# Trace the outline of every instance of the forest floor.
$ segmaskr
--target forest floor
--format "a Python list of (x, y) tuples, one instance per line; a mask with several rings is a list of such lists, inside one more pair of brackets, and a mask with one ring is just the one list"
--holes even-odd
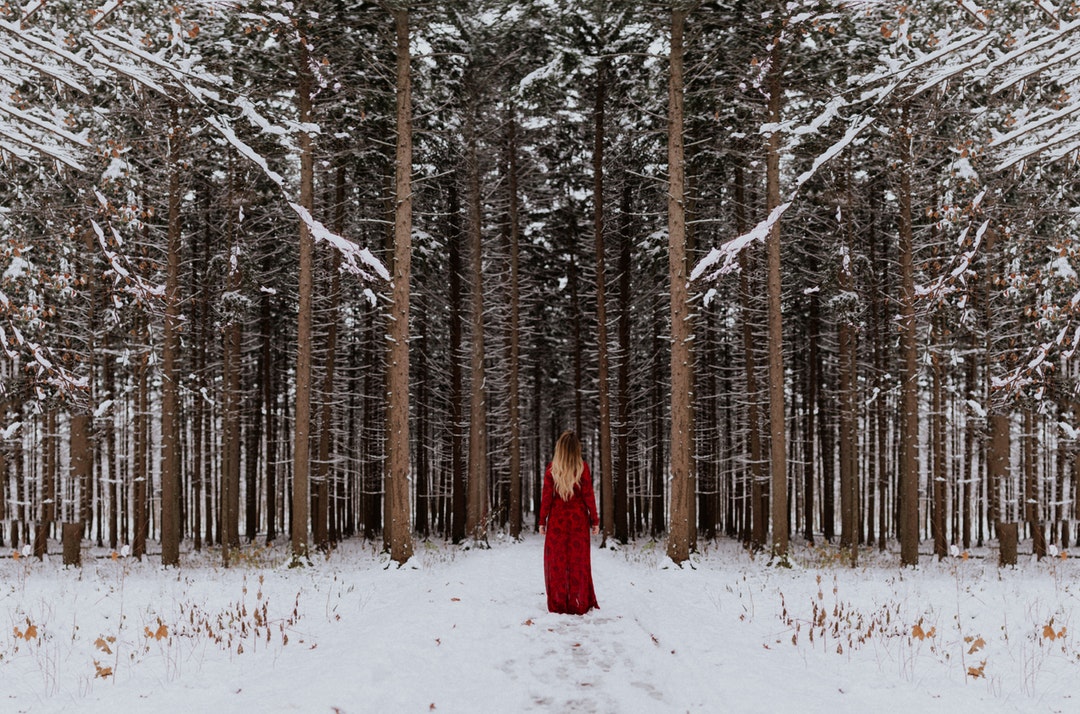
[(286, 548), (245, 547), (233, 568), (219, 567), (220, 552), (186, 553), (178, 570), (85, 548), (83, 567), (65, 569), (58, 558), (0, 558), (0, 712), (136, 712), (778, 712), (1066, 712), (1080, 709), (1080, 625), (1071, 622), (1077, 604), (1079, 559), (1024, 557), (1017, 568), (999, 569), (990, 550), (940, 562), (924, 554), (918, 569), (900, 569), (896, 554), (867, 551), (852, 569), (833, 548), (795, 547), (790, 568), (775, 567), (730, 542), (707, 544), (681, 569), (664, 556), (662, 543), (643, 541), (616, 550), (593, 547), (594, 580), (601, 608), (580, 618), (546, 612), (540, 536), (529, 535), (520, 543), (494, 537), (490, 549), (463, 549), (438, 542), (418, 542), (416, 555), (400, 570), (369, 544), (350, 541), (307, 567), (289, 569)]

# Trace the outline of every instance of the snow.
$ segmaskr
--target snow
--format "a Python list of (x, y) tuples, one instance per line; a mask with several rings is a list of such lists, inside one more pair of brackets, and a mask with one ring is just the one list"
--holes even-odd
[(1071, 621), (1077, 567), (1071, 559), (1049, 558), (1040, 563), (1021, 556), (1020, 567), (998, 569), (995, 552), (978, 550), (939, 562), (925, 554), (919, 569), (900, 569), (896, 554), (861, 553), (859, 568), (848, 568), (837, 549), (796, 547), (791, 569), (771, 567), (733, 543), (704, 544), (692, 567), (677, 568), (662, 555), (663, 544), (646, 541), (617, 550), (593, 550), (593, 570), (601, 609), (580, 617), (546, 613), (542, 573), (542, 539), (531, 535), (519, 544), (495, 537), (492, 549), (468, 551), (437, 543), (417, 542), (417, 554), (401, 570), (365, 543), (349, 541), (310, 567), (288, 569), (285, 547), (240, 549), (228, 571), (218, 566), (219, 554), (184, 554), (180, 569), (163, 569), (151, 556), (144, 562), (85, 547), (82, 570), (65, 570), (55, 554), (43, 562), (25, 557), (0, 560), (0, 619), (9, 624), (0, 636), (0, 666), (6, 711), (109, 713), (120, 711), (438, 711), (736, 712), (938, 711), (971, 712), (1069, 711), (1080, 646)]
[[(13, 256), (9, 265), (3, 274), (2, 280), (17, 280), (24, 276), (30, 265), (26, 260), (19, 256)], [(9, 301), (5, 298), (2, 302), (6, 305)]]
[(348, 239), (334, 233), (328, 229), (320, 222), (312, 217), (309, 211), (299, 204), (292, 202), (288, 203), (311, 231), (315, 240), (325, 242), (335, 248), (342, 256), (344, 260), (343, 268), (366, 279), (372, 279), (368, 272), (362, 266), (369, 268), (379, 277), (386, 281), (390, 281), (390, 275), (384, 264), (366, 248), (362, 248)]
[(1066, 256), (1059, 256), (1051, 262), (1050, 267), (1056, 277), (1063, 280), (1070, 281), (1077, 281), (1077, 273), (1072, 267)]
[(690, 276), (690, 280), (696, 280), (706, 274), (716, 263), (723, 261), (722, 265), (708, 277), (712, 279), (719, 275), (733, 271), (737, 264), (736, 261), (739, 253), (748, 245), (756, 241), (764, 241), (772, 228), (791, 204), (791, 200), (775, 207), (767, 218), (759, 223), (750, 231), (727, 242), (718, 247), (714, 247), (693, 269)]

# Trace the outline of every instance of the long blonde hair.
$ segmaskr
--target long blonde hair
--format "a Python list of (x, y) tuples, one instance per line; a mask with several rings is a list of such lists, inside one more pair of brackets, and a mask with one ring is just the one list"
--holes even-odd
[(573, 431), (567, 430), (562, 433), (556, 442), (554, 455), (551, 466), (555, 489), (562, 500), (569, 500), (582, 477), (584, 471), (581, 444)]

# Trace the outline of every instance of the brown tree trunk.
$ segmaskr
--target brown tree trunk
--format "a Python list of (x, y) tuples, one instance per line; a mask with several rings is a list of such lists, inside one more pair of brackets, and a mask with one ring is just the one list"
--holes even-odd
[(666, 458), (665, 451), (666, 436), (664, 425), (664, 384), (662, 362), (664, 343), (662, 335), (663, 317), (661, 304), (657, 300), (653, 316), (653, 362), (651, 372), (652, 386), (652, 434), (650, 474), (649, 501), (642, 504), (638, 511), (640, 519), (649, 518), (650, 533), (654, 538), (658, 538), (663, 534), (665, 504), (664, 482)]
[[(877, 491), (877, 544), (880, 551), (885, 551), (887, 535), (887, 494), (889, 481), (887, 471), (888, 457), (886, 399), (884, 383), (885, 364), (883, 315), (888, 311), (882, 303), (885, 299), (886, 289), (878, 271), (872, 271), (872, 293), (870, 303), (870, 328), (872, 340), (872, 352), (873, 371), (872, 384), (874, 396), (874, 427), (867, 441), (874, 452), (871, 456), (875, 477), (868, 487)], [(872, 265), (880, 265), (879, 261), (886, 259), (886, 255), (879, 255), (877, 223), (880, 187), (876, 183), (870, 191), (870, 232), (870, 259)], [(874, 514), (872, 510), (868, 515), (872, 521)]]
[[(291, 548), (294, 565), (308, 557), (308, 535), (310, 487), (311, 370), (312, 358), (313, 237), (306, 222), (301, 220), (299, 224), (299, 271), (298, 282), (299, 300), (297, 320), (296, 402), (294, 420), (293, 471), (291, 530)], [(300, 124), (305, 125), (311, 121), (311, 81), (306, 33), (301, 31), (299, 41), (297, 104)], [(311, 135), (302, 129), (299, 134), (300, 168), (300, 205), (312, 215), (313, 207), (314, 171)]]
[[(241, 431), (240, 383), (241, 361), (241, 323), (235, 307), (231, 307), (228, 312), (223, 337), (223, 371), (222, 460), (220, 492), (221, 500), (219, 510), (221, 524), (219, 534), (221, 540), (223, 566), (229, 567), (231, 549), (239, 547), (239, 506)], [(229, 294), (238, 294), (241, 288), (241, 275), (238, 263), (239, 249), (238, 227), (234, 218), (237, 208), (233, 183), (232, 157), (230, 155), (229, 188), (226, 201), (227, 211), (226, 231), (228, 235), (230, 256), (226, 278), (226, 288)]]
[(677, 565), (686, 561), (695, 545), (692, 515), (692, 502), (695, 490), (692, 456), (693, 443), (692, 422), (692, 367), (691, 363), (688, 282), (686, 267), (685, 168), (683, 144), (683, 34), (686, 17), (686, 11), (673, 10), (671, 20), (668, 133), (668, 237), (671, 337), (671, 455), (670, 468), (671, 490), (668, 555)]
[(576, 236), (568, 234), (567, 249), (569, 255), (568, 280), (570, 295), (571, 329), (573, 342), (572, 357), (574, 377), (574, 417), (575, 431), (579, 439), (584, 439), (583, 426), (583, 402), (584, 380), (583, 357), (583, 344), (581, 324), (581, 306), (579, 296), (576, 247)]
[(395, 184), (394, 263), (392, 269), (392, 286), (391, 323), (389, 327), (389, 363), (387, 373), (387, 441), (388, 489), (386, 497), (389, 505), (390, 556), (401, 566), (412, 556), (413, 546), (411, 534), (409, 424), (409, 320), (411, 265), (412, 201), (411, 175), (412, 153), (411, 97), (409, 39), (409, 14), (407, 10), (398, 10), (394, 12), (397, 37), (397, 134)]
[[(850, 549), (850, 560), (852, 567), (856, 566), (859, 541), (858, 497), (859, 493), (857, 473), (858, 454), (857, 443), (857, 402), (856, 395), (857, 381), (856, 328), (849, 315), (842, 315), (838, 329), (839, 345), (838, 356), (840, 371), (840, 468), (842, 524), (841, 545)], [(839, 288), (842, 294), (851, 295), (854, 289), (854, 277), (852, 271), (853, 224), (854, 217), (851, 213), (853, 203), (850, 184), (847, 191), (847, 209), (842, 219), (845, 244), (839, 276)]]
[(207, 492), (211, 488), (207, 474), (206, 464), (210, 460), (204, 441), (204, 425), (207, 420), (206, 394), (209, 387), (206, 378), (209, 323), (209, 298), (206, 294), (207, 287), (206, 274), (209, 260), (208, 255), (211, 240), (210, 193), (209, 188), (202, 190), (202, 203), (203, 221), (201, 241), (192, 240), (192, 286), (191, 284), (194, 336), (193, 372), (195, 376), (192, 416), (192, 438), (194, 446), (192, 451), (193, 521), (193, 549), (200, 552), (203, 545), (203, 533), (202, 529), (204, 488)]
[[(751, 301), (753, 290), (750, 279), (752, 269), (748, 248), (739, 253), (739, 280), (740, 314), (742, 326), (743, 356), (745, 383), (745, 398), (747, 402), (747, 436), (749, 448), (749, 465), (751, 500), (751, 517), (750, 544), (752, 548), (759, 549), (765, 546), (768, 529), (768, 478), (763, 467), (758, 396)], [(734, 169), (735, 211), (736, 230), (741, 235), (747, 231), (745, 178), (742, 163), (737, 163)]]
[(89, 528), (92, 515), (91, 510), (93, 459), (93, 444), (90, 437), (91, 427), (91, 415), (85, 412), (71, 414), (70, 425), (70, 473), (73, 485), (77, 485), (79, 489), (78, 512), (78, 520), (84, 529)]
[(931, 361), (933, 381), (932, 386), (931, 422), (933, 467), (932, 473), (933, 483), (933, 534), (935, 555), (942, 561), (948, 554), (948, 543), (946, 535), (946, 500), (947, 478), (946, 449), (946, 428), (943, 397), (944, 379), (940, 342), (941, 336), (940, 315), (934, 315), (932, 324), (933, 334), (931, 338)]
[(375, 391), (375, 384), (378, 376), (376, 364), (378, 347), (383, 341), (380, 337), (385, 333), (379, 329), (379, 322), (372, 311), (368, 317), (362, 373), (364, 374), (363, 387), (364, 400), (363, 433), (368, 436), (363, 441), (362, 486), (363, 506), (364, 538), (370, 541), (374, 541), (382, 526), (381, 518), (380, 484), (383, 475), (378, 472), (379, 458), (375, 436), (377, 428), (377, 414), (381, 401)]
[[(976, 430), (976, 416), (968, 410), (964, 436), (963, 470), (961, 475), (959, 492), (961, 501), (961, 546), (966, 551), (971, 548), (972, 526), (971, 500), (977, 472), (974, 463)], [(973, 345), (969, 345), (969, 354), (966, 360), (964, 400), (973, 400), (976, 396), (977, 365)]]
[(533, 387), (534, 393), (533, 416), (533, 429), (534, 433), (533, 450), (533, 500), (536, 516), (534, 528), (537, 533), (539, 529), (539, 511), (542, 494), (542, 487), (543, 477), (541, 449), (543, 390), (543, 368), (541, 356), (542, 352), (538, 340), (534, 364)]
[(515, 109), (511, 106), (508, 155), (510, 258), (510, 317), (509, 332), (510, 354), (509, 377), (510, 463), (509, 531), (511, 538), (519, 539), (522, 527), (522, 495), (520, 397), (520, 367), (519, 363), (520, 345), (520, 329), (519, 242), (520, 228)]
[(432, 503), (437, 501), (436, 494), (432, 493), (429, 450), (429, 388), (430, 371), (428, 365), (429, 334), (427, 306), (422, 302), (417, 305), (419, 340), (417, 355), (416, 446), (415, 516), (414, 527), (418, 535), (425, 539), (429, 536), (432, 524)]
[(1012, 521), (1012, 514), (1002, 513), (1000, 491), (1008, 479), (1010, 470), (1011, 436), (1011, 428), (1009, 416), (1004, 413), (993, 413), (989, 419), (989, 451), (987, 459), (987, 474), (989, 497), (989, 517), (995, 528), (1002, 523)]
[(262, 403), (265, 410), (265, 502), (266, 540), (267, 544), (273, 543), (277, 536), (278, 468), (278, 437), (276, 430), (277, 395), (275, 389), (274, 373), (273, 332), (271, 305), (271, 296), (267, 293), (262, 293), (260, 303), (260, 328), (262, 343), (260, 351), (260, 362), (258, 366), (261, 376)]
[(449, 424), (451, 448), (450, 464), (452, 493), (451, 500), (451, 541), (456, 544), (463, 542), (467, 532), (467, 500), (466, 469), (462, 428), (464, 413), (463, 372), (461, 362), (463, 327), (463, 305), (461, 275), (463, 269), (461, 253), (461, 228), (457, 219), (461, 209), (456, 183), (452, 178), (448, 192), (448, 257), (450, 304), (450, 405)]
[(214, 484), (211, 475), (215, 472), (213, 454), (216, 449), (212, 449), (213, 437), (213, 407), (206, 404), (211, 383), (208, 377), (209, 361), (208, 357), (211, 328), (211, 312), (208, 279), (211, 257), (211, 236), (208, 228), (201, 249), (201, 261), (198, 268), (201, 272), (199, 301), (201, 305), (198, 352), (201, 368), (199, 374), (200, 383), (207, 391), (200, 394), (199, 407), (196, 411), (197, 427), (196, 449), (200, 460), (199, 478), (203, 487), (203, 502), (205, 533), (204, 543), (208, 547), (214, 543)]
[[(814, 490), (817, 471), (816, 448), (818, 437), (819, 422), (825, 422), (825, 414), (819, 407), (823, 404), (822, 393), (822, 363), (819, 346), (820, 332), (821, 331), (819, 297), (816, 291), (809, 295), (808, 304), (807, 397), (805, 432), (806, 452), (804, 458), (807, 470), (804, 479), (804, 499), (805, 537), (809, 544), (814, 544), (813, 527), (816, 515)], [(832, 538), (830, 523), (823, 514), (822, 519), (823, 534), (827, 543)], [(821, 443), (822, 474), (829, 473), (824, 467), (826, 461), (825, 444)]]
[[(770, 462), (771, 478), (772, 554), (783, 562), (787, 561), (789, 533), (785, 408), (781, 300), (780, 221), (776, 220), (766, 237), (768, 316), (769, 386)], [(780, 204), (779, 167), (781, 135), (777, 129), (769, 135), (766, 165), (766, 206), (768, 215)], [(769, 88), (768, 110), (770, 124), (780, 123), (782, 94), (780, 38), (774, 38), (768, 82)]]
[(1033, 554), (1040, 560), (1046, 555), (1047, 545), (1039, 490), (1037, 460), (1036, 418), (1033, 409), (1029, 408), (1024, 409), (1024, 517), (1027, 522), (1031, 534)]
[[(147, 488), (149, 462), (147, 455), (149, 450), (148, 407), (148, 352), (144, 351), (140, 357), (137, 369), (137, 400), (134, 435), (134, 446), (135, 456), (132, 472), (133, 489), (131, 510), (133, 514), (132, 555), (139, 560), (146, 554), (146, 539), (148, 527)], [(143, 331), (145, 350), (149, 350), (149, 336), (147, 327), (144, 322)]]
[(118, 498), (119, 462), (116, 451), (117, 440), (116, 440), (114, 411), (117, 403), (115, 392), (115, 370), (107, 349), (104, 356), (103, 380), (104, 386), (103, 399), (112, 401), (113, 405), (105, 416), (102, 427), (102, 438), (107, 456), (105, 460), (106, 467), (104, 471), (107, 481), (106, 489), (108, 501), (107, 515), (110, 550), (115, 552), (119, 546), (119, 507)]
[[(229, 549), (239, 547), (239, 533), (240, 435), (240, 327), (238, 318), (234, 316), (225, 329), (223, 351), (223, 400), (222, 463), (220, 488), (221, 500), (219, 510), (221, 525), (219, 534), (223, 547), (223, 561), (228, 565)], [(227, 280), (231, 290), (240, 288), (238, 271), (231, 271)]]
[[(341, 288), (340, 272), (341, 256), (339, 251), (332, 249), (329, 268), (330, 278), (329, 312), (327, 316), (326, 355), (321, 395), (322, 401), (321, 408), (316, 477), (313, 484), (315, 495), (313, 513), (313, 533), (315, 546), (326, 552), (331, 544), (329, 524), (330, 516), (331, 445), (333, 429), (334, 384)], [(344, 230), (345, 176), (346, 170), (344, 163), (339, 161), (335, 176), (334, 213), (334, 230), (340, 236)]]
[(180, 300), (179, 280), (181, 241), (181, 201), (179, 144), (181, 131), (177, 121), (177, 107), (172, 105), (173, 124), (168, 140), (168, 161), (170, 169), (168, 205), (168, 234), (164, 329), (162, 352), (161, 476), (162, 480), (161, 509), (161, 527), (162, 565), (179, 566), (180, 509), (179, 406), (178, 373), (176, 364), (179, 348), (178, 330), (180, 315)]
[(470, 256), (472, 289), (471, 300), (471, 326), (470, 393), (468, 491), (466, 530), (476, 545), (486, 544), (488, 522), (487, 413), (484, 365), (485, 358), (484, 335), (484, 315), (482, 227), (479, 160), (477, 153), (477, 101), (474, 96), (468, 111), (467, 148)]
[(900, 212), (899, 223), (900, 306), (901, 354), (902, 362), (901, 383), (900, 508), (901, 564), (913, 566), (918, 564), (919, 521), (918, 404), (917, 326), (915, 312), (911, 171), (913, 162), (912, 151), (913, 137), (907, 111), (905, 106), (900, 134), (901, 147), (899, 201)]
[(594, 232), (596, 263), (596, 279), (599, 421), (600, 499), (600, 513), (603, 531), (603, 542), (614, 536), (615, 525), (614, 510), (614, 478), (612, 470), (611, 435), (611, 414), (609, 385), (608, 338), (606, 306), (604, 212), (603, 196), (604, 188), (603, 163), (604, 159), (606, 83), (609, 61), (603, 58), (598, 66), (595, 91), (593, 169)]
[[(12, 517), (12, 527), (13, 531), (15, 520), (10, 513), (11, 509), (9, 505), (8, 463), (6, 451), (6, 447), (0, 443), (0, 522)], [(0, 527), (0, 547), (4, 547), (4, 542), (5, 534), (2, 527)], [(7, 410), (6, 405), (0, 405), (0, 415), (7, 416)], [(17, 543), (12, 543), (12, 550), (17, 549)]]
[(624, 179), (621, 210), (622, 223), (619, 264), (619, 311), (618, 334), (619, 349), (618, 384), (619, 399), (618, 414), (618, 467), (613, 475), (615, 480), (614, 527), (614, 538), (624, 544), (629, 541), (628, 496), (630, 433), (630, 394), (629, 381), (631, 362), (630, 336), (631, 328), (631, 298), (632, 246), (633, 239), (630, 222), (631, 202), (631, 189), (629, 179)]
[(245, 536), (248, 543), (253, 543), (257, 535), (259, 521), (258, 502), (259, 504), (258, 475), (262, 461), (261, 456), (264, 397), (263, 378), (260, 358), (256, 363), (252, 378), (250, 402), (245, 410), (247, 417), (247, 428), (245, 434)]
[[(14, 445), (12, 456), (15, 474), (15, 498), (18, 505), (16, 509), (16, 522), (11, 529), (11, 549), (18, 549), (20, 540), (20, 530), (18, 526), (22, 525), (22, 540), (29, 543), (29, 528), (28, 519), (30, 511), (26, 490), (23, 439), (16, 439)], [(17, 413), (18, 418), (23, 416), (21, 407)]]

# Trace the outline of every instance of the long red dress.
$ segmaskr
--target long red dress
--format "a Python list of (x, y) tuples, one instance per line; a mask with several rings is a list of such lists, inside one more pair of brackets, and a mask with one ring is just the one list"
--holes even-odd
[(581, 479), (568, 500), (564, 500), (556, 493), (550, 464), (547, 465), (543, 487), (539, 523), (547, 528), (544, 552), (544, 567), (548, 606), (550, 612), (580, 615), (598, 606), (591, 575), (590, 527), (599, 522), (590, 472), (586, 463)]

